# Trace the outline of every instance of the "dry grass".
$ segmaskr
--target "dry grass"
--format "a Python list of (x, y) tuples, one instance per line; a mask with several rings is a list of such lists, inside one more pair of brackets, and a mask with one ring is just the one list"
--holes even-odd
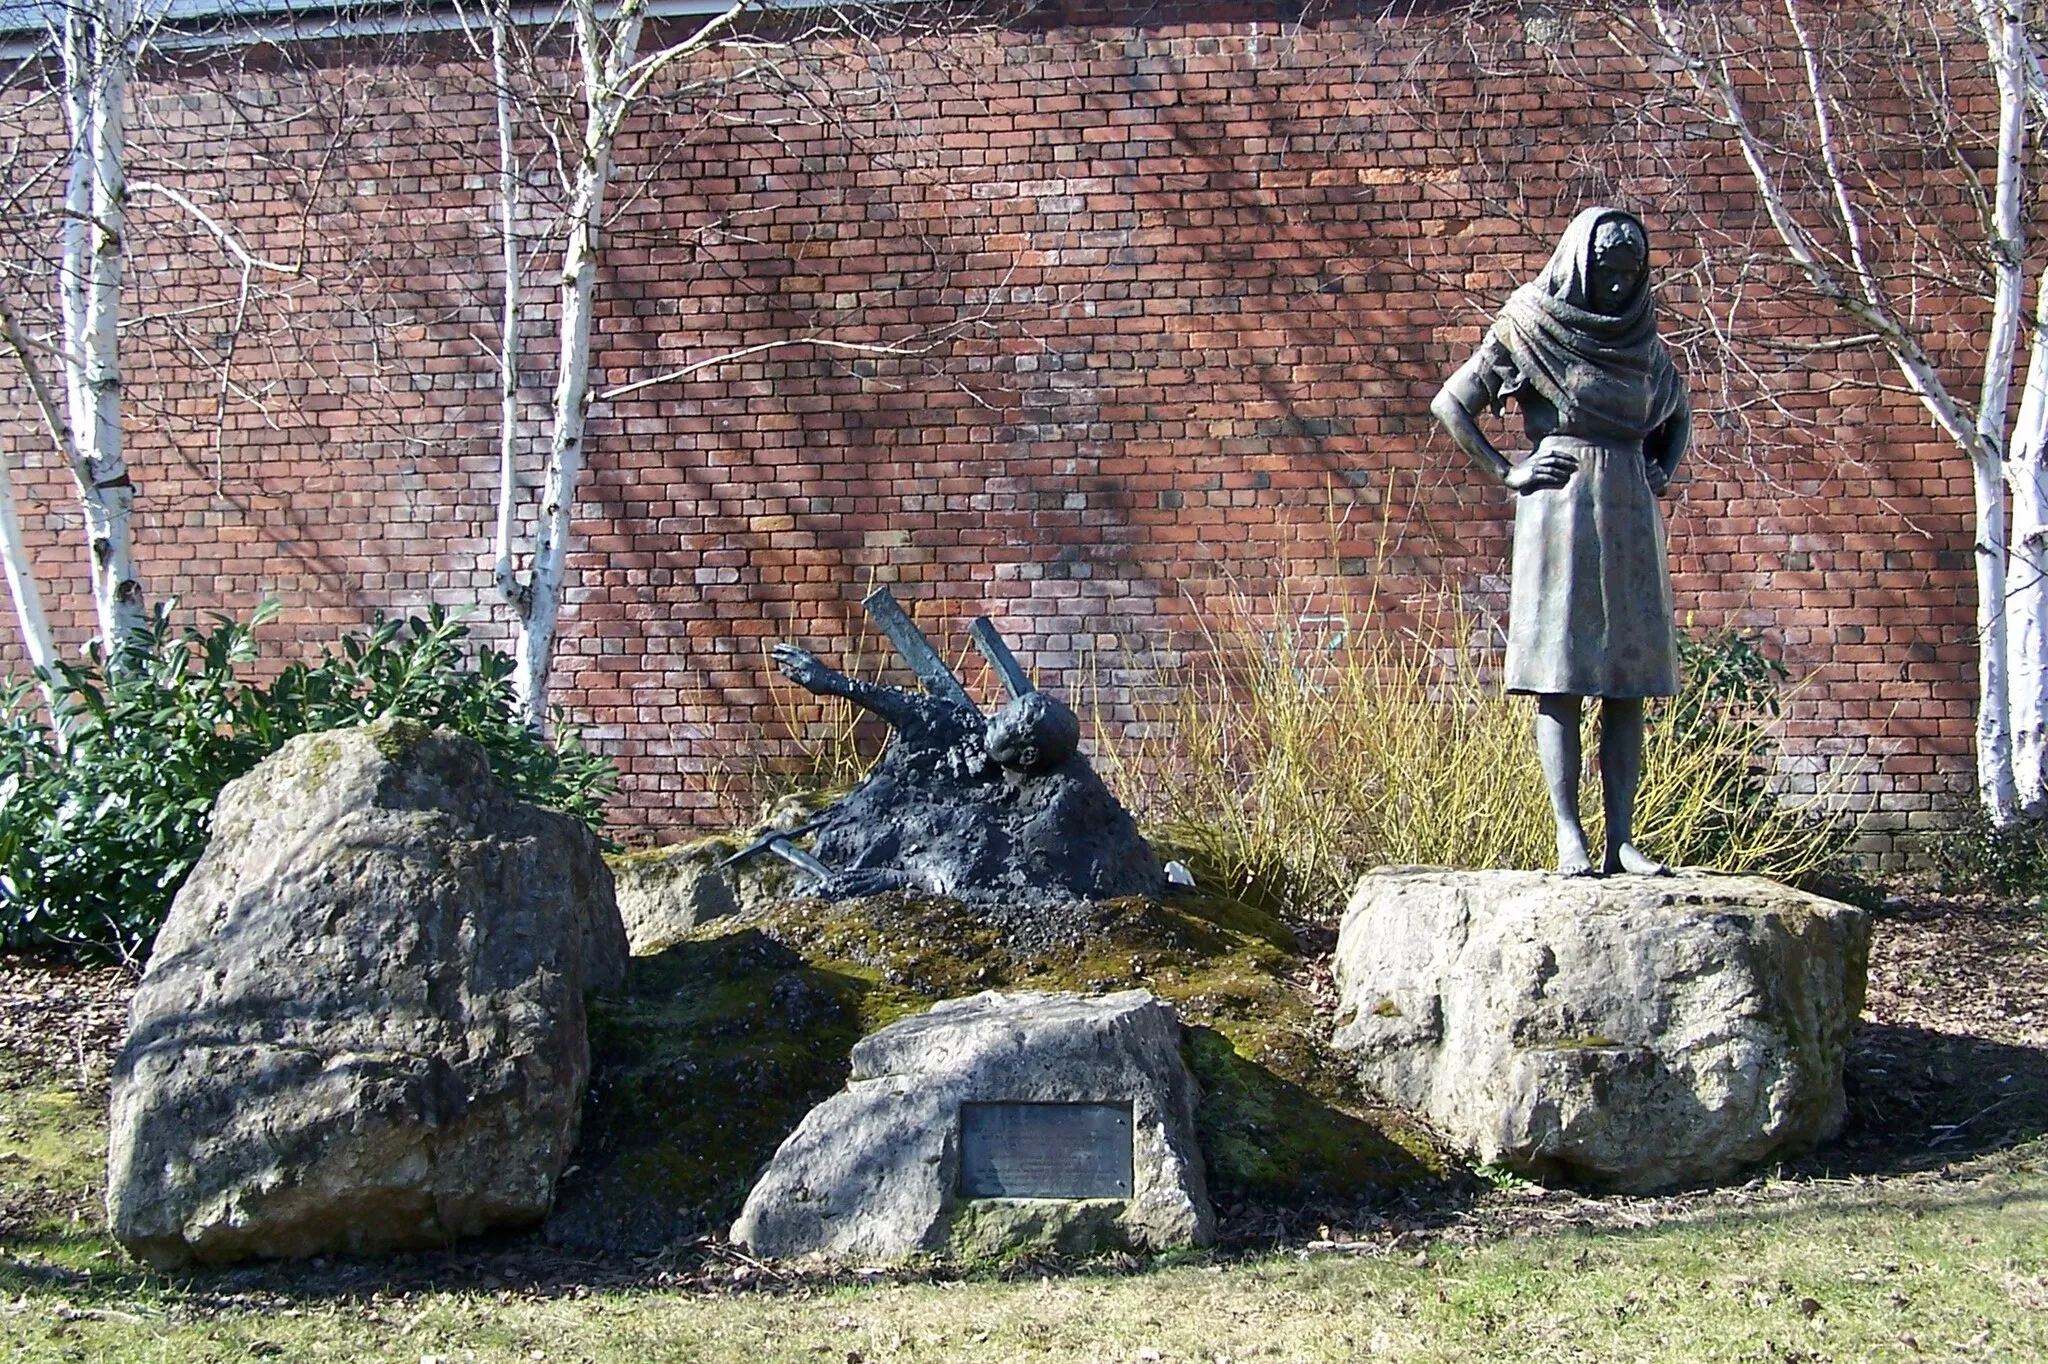
[[(1156, 700), (1122, 736), (1097, 745), (1096, 766), (1171, 854), (1191, 862), (1205, 884), (1287, 913), (1324, 913), (1340, 903), (1360, 871), (1382, 865), (1542, 868), (1555, 860), (1553, 825), (1532, 737), (1533, 701), (1503, 694), (1494, 675), (1498, 654), (1448, 590), (1390, 614), (1372, 592), (1334, 603), (1282, 589), (1266, 600), (1233, 591), (1212, 595), (1199, 620), (1206, 646), (1157, 678)], [(1777, 719), (1755, 689), (1700, 687), (1700, 668), (1692, 667), (1686, 697), (1653, 706), (1637, 815), (1638, 844), (1672, 862), (1798, 880), (1833, 861), (1852, 829), (1821, 816), (1835, 789), (1794, 801), (1771, 798), (1764, 787)], [(790, 756), (746, 771), (725, 785), (732, 822), (746, 824), (762, 802), (848, 790), (866, 773), (888, 737), (881, 723), (846, 702), (817, 698), (779, 681), (774, 692)], [(865, 681), (906, 682), (889, 645), (863, 623), (841, 647), (821, 650), (829, 663)], [(1602, 836), (1597, 761), (1597, 705), (1587, 706), (1582, 806), (1595, 848)], [(953, 664), (971, 689), (992, 692), (980, 659), (963, 645)], [(1110, 733), (1098, 712), (1094, 732)]]
[[(1555, 859), (1553, 825), (1531, 735), (1533, 702), (1503, 694), (1491, 671), (1496, 655), (1472, 644), (1475, 624), (1445, 596), (1423, 602), (1405, 629), (1365, 628), (1385, 619), (1371, 597), (1306, 609), (1284, 589), (1267, 602), (1229, 594), (1219, 617), (1206, 621), (1207, 649), (1161, 679), (1162, 701), (1145, 712), (1136, 738), (1104, 747), (1097, 765), (1164, 841), (1231, 893), (1294, 909), (1327, 909), (1340, 902), (1359, 872), (1378, 865), (1538, 868)], [(1772, 800), (1762, 787), (1775, 717), (1757, 699), (1695, 694), (1653, 708), (1638, 807), (1638, 841), (1649, 851), (1679, 863), (1797, 879), (1832, 860), (1848, 831), (1813, 814), (1829, 793), (1796, 804)], [(1588, 706), (1583, 806), (1595, 845), (1601, 837), (1595, 706)]]
[[(769, 653), (777, 641), (763, 640), (761, 659), (763, 674), (771, 678), (776, 717), (770, 733), (771, 746), (782, 750), (774, 759), (753, 755), (746, 769), (726, 774), (718, 795), (734, 826), (748, 825), (757, 811), (788, 797), (812, 798), (822, 793), (845, 793), (866, 774), (890, 738), (885, 724), (846, 700), (814, 696), (778, 675)], [(802, 641), (828, 664), (852, 678), (871, 683), (915, 688), (918, 684), (890, 643), (864, 615), (844, 641)], [(944, 627), (929, 618), (917, 622), (942, 655), (951, 647), (950, 666), (971, 692), (985, 697), (997, 694), (986, 664), (964, 637), (949, 639)], [(914, 619), (929, 612), (930, 603), (906, 602), (904, 606)]]

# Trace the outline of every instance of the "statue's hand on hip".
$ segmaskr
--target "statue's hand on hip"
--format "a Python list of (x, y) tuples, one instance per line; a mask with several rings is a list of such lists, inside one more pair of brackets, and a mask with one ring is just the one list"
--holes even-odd
[(1578, 460), (1570, 454), (1552, 450), (1540, 450), (1528, 459), (1511, 467), (1504, 478), (1505, 485), (1518, 493), (1522, 493), (1563, 487), (1577, 471)]
[(1649, 488), (1655, 496), (1661, 497), (1670, 485), (1673, 473), (1657, 460), (1645, 460), (1645, 473)]

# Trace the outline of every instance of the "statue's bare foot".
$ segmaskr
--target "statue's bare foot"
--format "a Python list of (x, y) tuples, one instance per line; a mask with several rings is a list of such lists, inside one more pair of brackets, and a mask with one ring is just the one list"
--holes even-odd
[(1582, 832), (1576, 829), (1560, 825), (1557, 834), (1557, 875), (1569, 877), (1593, 877), (1599, 874), (1593, 865)]
[(1618, 849), (1612, 850), (1607, 854), (1605, 870), (1607, 874), (1623, 873), (1653, 876), (1670, 876), (1674, 874), (1671, 867), (1644, 854), (1631, 843), (1624, 843)]

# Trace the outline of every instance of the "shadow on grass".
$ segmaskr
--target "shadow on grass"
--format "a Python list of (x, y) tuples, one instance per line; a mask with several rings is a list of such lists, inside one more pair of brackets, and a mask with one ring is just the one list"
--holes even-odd
[[(1664, 1216), (1641, 1217), (1626, 1225), (1597, 1221), (1567, 1222), (1549, 1229), (1550, 1234), (1613, 1241), (1634, 1241), (1670, 1235), (1683, 1237), (1732, 1230), (1767, 1233), (1801, 1224), (1819, 1226), (1879, 1218), (1889, 1223), (1980, 1211), (2048, 1219), (2048, 1181), (2038, 1171), (2037, 1162), (2048, 1165), (2048, 1150), (2024, 1153), (2018, 1161), (1999, 1154), (1953, 1167), (1958, 1179), (1939, 1174), (1919, 1180), (1864, 1184), (1818, 1183), (1794, 1179), (1775, 1185), (1769, 1192), (1751, 1192), (1748, 1186), (1714, 1188), (1681, 1201)], [(2000, 1174), (2030, 1181), (2023, 1187), (2001, 1186)]]
[[(890, 1271), (815, 1269), (765, 1273), (702, 1245), (656, 1259), (609, 1256), (580, 1258), (528, 1238), (478, 1238), (448, 1251), (400, 1255), (378, 1260), (316, 1259), (164, 1275), (115, 1261), (106, 1266), (27, 1261), (0, 1253), (0, 1295), (58, 1295), (77, 1307), (131, 1308), (158, 1298), (183, 1298), (203, 1306), (246, 1311), (269, 1295), (303, 1302), (360, 1300), (372, 1294), (514, 1292), (529, 1298), (581, 1299), (594, 1290), (811, 1295), (832, 1287), (1032, 1279), (1048, 1274), (1083, 1279), (1117, 1278), (1194, 1264), (1259, 1264), (1273, 1248), (1248, 1244), (1147, 1258), (1118, 1254), (1083, 1260), (1030, 1254), (1000, 1266), (913, 1265)], [(1754, 1257), (1761, 1238), (1852, 1225), (1866, 1251), (1897, 1235), (1898, 1229), (1954, 1215), (1994, 1212), (2003, 1217), (2048, 1218), (2048, 1182), (2026, 1162), (1995, 1158), (1961, 1168), (1963, 1178), (1857, 1185), (1795, 1183), (1753, 1196), (1723, 1189), (1687, 1204), (1682, 1214), (1619, 1225), (1568, 1221), (1546, 1225), (1534, 1239), (1487, 1238), (1534, 1248), (1545, 1260), (1566, 1264), (1572, 1247), (1670, 1245), (1687, 1258), (1714, 1253), (1714, 1239), (1737, 1233), (1741, 1255)], [(1374, 1246), (1365, 1258), (1405, 1274), (1410, 1253), (1433, 1243), (1427, 1215), (1409, 1223), (1420, 1235)], [(1357, 1263), (1347, 1256), (1323, 1260), (1326, 1269)], [(2030, 1181), (2014, 1187), (2014, 1173)], [(2007, 1178), (1981, 1178), (2002, 1170)]]

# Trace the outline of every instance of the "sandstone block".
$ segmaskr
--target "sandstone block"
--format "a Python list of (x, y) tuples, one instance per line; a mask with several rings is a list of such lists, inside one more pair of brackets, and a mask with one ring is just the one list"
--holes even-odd
[(668, 948), (700, 924), (738, 913), (739, 906), (730, 883), (715, 865), (733, 849), (726, 840), (705, 840), (685, 845), (633, 852), (607, 858), (614, 879), (617, 904), (633, 956), (649, 955)]
[[(1180, 1056), (1180, 1023), (1171, 1008), (1140, 989), (1096, 998), (1041, 992), (988, 993), (946, 1002), (874, 1033), (855, 1046), (848, 1087), (812, 1110), (780, 1148), (750, 1195), (732, 1232), (733, 1240), (759, 1255), (889, 1261), (920, 1254), (986, 1254), (1027, 1241), (1068, 1250), (1118, 1243), (1154, 1248), (1207, 1243), (1214, 1227), (1194, 1125), (1196, 1088)], [(1104, 1196), (1103, 1187), (1076, 1187), (1074, 1197), (1017, 1197), (976, 1187), (989, 1174), (976, 1147), (982, 1129), (1000, 1133), (1015, 1120), (1063, 1141), (1076, 1132), (1079, 1157), (1067, 1174), (1127, 1180), (1128, 1192)]]
[(1870, 926), (1865, 912), (1760, 878), (1690, 872), (1674, 877), (1561, 878), (1548, 873), (1400, 868), (1361, 877), (1341, 926), (1334, 967), (1341, 1000), (1334, 1045), (1356, 1056), (1362, 1083), (1388, 1100), (1417, 1110), (1480, 1157), (1540, 1178), (1632, 1192), (1721, 1178), (1749, 1164), (1829, 1140), (1845, 1121), (1842, 1062), (1863, 1001)]

